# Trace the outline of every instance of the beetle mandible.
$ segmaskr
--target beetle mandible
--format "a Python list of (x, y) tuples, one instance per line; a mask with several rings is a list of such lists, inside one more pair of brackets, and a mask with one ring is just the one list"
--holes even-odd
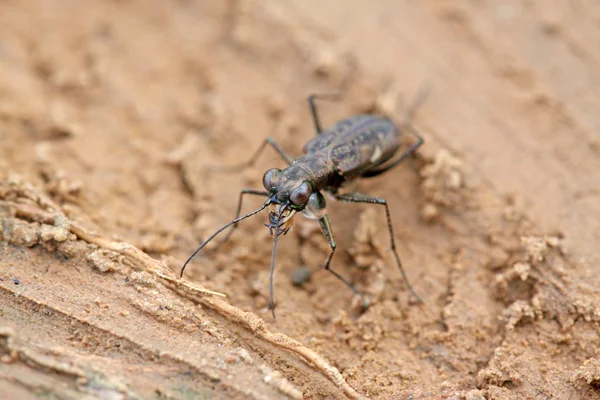
[[(278, 239), (281, 234), (286, 234), (291, 227), (294, 216), (300, 211), (309, 219), (318, 220), (324, 235), (328, 240), (331, 250), (324, 263), (325, 268), (361, 298), (365, 309), (368, 305), (366, 299), (356, 287), (329, 266), (337, 248), (329, 218), (325, 210), (326, 202), (322, 192), (327, 192), (339, 201), (346, 202), (378, 204), (385, 207), (391, 249), (403, 278), (409, 290), (418, 301), (423, 303), (412, 287), (406, 275), (396, 248), (389, 206), (385, 199), (360, 193), (339, 193), (342, 184), (354, 179), (375, 177), (391, 169), (417, 150), (424, 142), (423, 137), (410, 125), (411, 115), (427, 94), (423, 90), (408, 109), (402, 129), (397, 129), (390, 119), (373, 114), (360, 114), (341, 120), (328, 129), (322, 129), (316, 106), (315, 100), (336, 97), (331, 95), (309, 95), (308, 101), (317, 135), (305, 144), (302, 156), (293, 159), (270, 137), (266, 138), (248, 162), (228, 169), (235, 170), (253, 165), (265, 148), (270, 145), (288, 165), (285, 169), (272, 168), (266, 171), (263, 177), (264, 190), (244, 189), (240, 192), (236, 214), (233, 220), (220, 228), (200, 245), (185, 262), (180, 273), (181, 278), (188, 263), (211, 241), (221, 232), (233, 225), (231, 229), (212, 251), (221, 246), (231, 235), (239, 222), (268, 208), (269, 223), (265, 224), (273, 237), (273, 246), (270, 269), (270, 308), (274, 316), (273, 278)], [(243, 198), (246, 194), (266, 197), (267, 199), (261, 207), (240, 217)], [(402, 153), (397, 154), (401, 147), (400, 138), (404, 131), (410, 132), (418, 139)]]

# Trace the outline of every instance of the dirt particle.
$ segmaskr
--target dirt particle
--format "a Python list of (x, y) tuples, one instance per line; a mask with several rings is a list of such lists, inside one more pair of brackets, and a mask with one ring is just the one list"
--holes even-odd
[(318, 50), (313, 55), (312, 60), (312, 67), (313, 71), (316, 76), (328, 78), (336, 82), (340, 82), (346, 68), (344, 68), (342, 58), (343, 60), (343, 54), (337, 50), (327, 46), (320, 46)]
[(520, 385), (522, 382), (521, 376), (514, 367), (514, 366), (506, 362), (497, 362), (496, 359), (501, 359), (506, 356), (501, 348), (497, 348), (495, 351), (495, 359), (492, 360), (491, 364), (492, 366), (486, 369), (479, 371), (478, 375), (478, 379), (482, 384), (486, 384), (498, 386), (508, 386), (512, 387)]
[[(68, 230), (63, 227), (52, 226), (50, 225), (42, 224), (40, 231), (40, 238), (45, 242), (53, 240), (57, 242), (63, 242), (69, 239), (71, 234)], [(71, 237), (75, 238), (74, 236)]]
[(79, 255), (85, 254), (90, 250), (86, 242), (80, 241), (76, 241), (66, 240), (68, 241), (61, 242), (57, 244), (57, 250), (66, 257), (71, 258), (75, 257)]
[(497, 298), (506, 298), (509, 292), (513, 293), (515, 295), (521, 292), (521, 290), (526, 290), (529, 285), (528, 283), (516, 284), (519, 282), (528, 282), (529, 280), (532, 267), (529, 263), (523, 262), (516, 262), (511, 268), (504, 272), (496, 275), (493, 288)]
[(368, 208), (361, 212), (358, 223), (353, 233), (354, 238), (354, 242), (349, 252), (353, 259), (356, 266), (360, 268), (367, 268), (371, 266), (380, 258), (381, 250), (374, 239), (379, 229), (378, 224), (378, 218), (377, 210), (373, 208)]
[(519, 300), (510, 305), (511, 306), (504, 311), (504, 317), (507, 321), (506, 328), (508, 331), (512, 331), (519, 322), (526, 320), (533, 320), (535, 317), (535, 313), (533, 308), (526, 301)]
[(147, 272), (143, 271), (133, 271), (129, 276), (130, 282), (137, 286), (152, 288), (156, 287), (157, 282), (156, 281), (155, 276)]
[(513, 266), (514, 270), (519, 276), (522, 281), (526, 281), (528, 279), (530, 271), (531, 271), (531, 265), (527, 263), (519, 262)]
[[(46, 182), (45, 188), (50, 195), (57, 201), (64, 203), (69, 202), (75, 204), (79, 204), (81, 201), (81, 195), (83, 184), (81, 181), (74, 181), (69, 179), (64, 172), (58, 171), (54, 171), (53, 167), (47, 166), (48, 164), (44, 162), (41, 162), (41, 173)], [(60, 224), (55, 221), (55, 226), (61, 226)], [(63, 215), (57, 218), (65, 218)]]
[(100, 299), (95, 299), (94, 302), (94, 304), (100, 308), (104, 309), (108, 309), (110, 308), (110, 304), (102, 302)]
[(574, 383), (583, 383), (591, 386), (597, 390), (600, 390), (600, 360), (594, 358), (590, 358), (583, 363), (572, 375), (571, 380)]
[(3, 227), (3, 237), (7, 239), (9, 243), (19, 246), (31, 247), (39, 243), (40, 234), (40, 227), (36, 224), (32, 224), (18, 220), (10, 219), (12, 220), (4, 220), (2, 225)]
[(493, 270), (497, 270), (504, 267), (508, 261), (509, 257), (509, 253), (504, 250), (504, 249), (500, 247), (495, 246), (490, 249), (488, 254), (489, 260), (486, 265), (488, 269)]
[(548, 249), (547, 241), (540, 237), (521, 237), (521, 244), (524, 248), (528, 255), (528, 259), (534, 262), (538, 263), (543, 261)]
[(482, 391), (481, 390), (473, 389), (475, 390), (471, 390), (465, 394), (465, 400), (485, 400), (485, 397)]
[(562, 242), (560, 237), (558, 236), (550, 236), (545, 238), (546, 242), (547, 245), (552, 248), (557, 248), (562, 252), (564, 253), (564, 250), (562, 248)]
[(427, 203), (421, 208), (420, 215), (421, 219), (426, 222), (429, 223), (435, 221), (439, 216), (439, 211), (436, 205), (431, 203)]
[(462, 203), (462, 198), (460, 194), (460, 190), (464, 185), (464, 180), (462, 170), (462, 161), (453, 155), (448, 150), (442, 149), (437, 152), (432, 161), (431, 161), (422, 168), (420, 173), (423, 179), (421, 185), (425, 198), (432, 204), (445, 207), (454, 208)]
[(95, 268), (102, 272), (106, 272), (117, 271), (122, 268), (110, 258), (117, 256), (116, 254), (102, 249), (98, 249), (88, 254), (86, 258), (92, 265)]
[(232, 364), (242, 362), (244, 362), (250, 365), (254, 365), (254, 360), (250, 354), (246, 349), (238, 348), (231, 351), (229, 355), (225, 358), (225, 362)]

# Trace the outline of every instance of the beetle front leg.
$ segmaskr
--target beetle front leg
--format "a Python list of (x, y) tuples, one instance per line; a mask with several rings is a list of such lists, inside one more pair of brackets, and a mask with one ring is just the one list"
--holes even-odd
[(267, 146), (269, 144), (288, 165), (292, 163), (294, 159), (286, 153), (274, 139), (270, 137), (267, 137), (260, 146), (251, 157), (249, 160), (241, 164), (233, 166), (221, 166), (216, 169), (228, 172), (236, 172), (252, 166), (254, 165)]
[(325, 215), (318, 219), (323, 232), (329, 243), (331, 248), (331, 251), (326, 260), (324, 265), (324, 269), (328, 271), (341, 281), (350, 289), (357, 295), (362, 299), (364, 309), (368, 308), (368, 303), (366, 299), (362, 293), (352, 284), (336, 272), (330, 268), (330, 263), (332, 258), (335, 253), (336, 249), (336, 244), (331, 227), (330, 221), (326, 213)]

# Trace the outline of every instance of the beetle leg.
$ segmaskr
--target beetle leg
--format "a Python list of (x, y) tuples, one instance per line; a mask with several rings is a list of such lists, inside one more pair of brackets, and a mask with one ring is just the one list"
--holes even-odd
[(324, 265), (324, 269), (330, 272), (337, 278), (343, 282), (347, 287), (360, 297), (363, 303), (364, 309), (368, 308), (368, 303), (366, 299), (362, 293), (352, 284), (336, 272), (330, 268), (330, 263), (336, 249), (336, 244), (331, 227), (330, 221), (326, 213), (325, 215), (318, 220), (321, 226), (323, 233), (327, 239), (331, 248), (331, 251), (326, 260)]
[(404, 120), (400, 128), (401, 131), (406, 130), (417, 138), (417, 141), (395, 160), (386, 164), (386, 165), (378, 168), (374, 168), (366, 172), (361, 176), (367, 178), (377, 176), (395, 167), (407, 157), (413, 153), (423, 144), (424, 140), (417, 130), (412, 125), (413, 118), (417, 111), (424, 103), (429, 95), (432, 87), (430, 83), (422, 85), (418, 92), (411, 103), (407, 108), (405, 112)]
[(416, 137), (417, 137), (417, 141), (413, 144), (404, 152), (396, 159), (386, 165), (382, 167), (369, 170), (362, 174), (362, 177), (366, 178), (373, 177), (377, 176), (395, 167), (407, 157), (416, 151), (424, 142), (424, 140), (418, 132), (410, 125), (406, 125), (404, 128), (406, 129)]
[(336, 94), (312, 94), (308, 96), (308, 101), (317, 135), (322, 134), (322, 129), (319, 118), (317, 108), (315, 102), (316, 99), (339, 100), (340, 96)]
[(288, 165), (292, 163), (294, 159), (285, 152), (273, 138), (267, 137), (260, 146), (251, 157), (249, 160), (241, 164), (233, 166), (224, 166), (216, 167), (215, 169), (228, 172), (236, 172), (244, 169), (245, 168), (253, 166), (256, 162), (259, 157), (265, 149), (267, 145), (270, 145), (278, 154)]
[(346, 202), (378, 204), (385, 206), (391, 248), (396, 260), (398, 266), (405, 282), (412, 295), (421, 303), (423, 303), (423, 301), (417, 294), (412, 287), (403, 269), (401, 261), (397, 252), (396, 247), (392, 225), (390, 210), (386, 200), (382, 198), (378, 198), (360, 193), (346, 193), (335, 196), (338, 200)]
[[(269, 193), (263, 190), (247, 189), (243, 189), (240, 193), (236, 212), (234, 220), (240, 217), (243, 200), (244, 195), (247, 194), (268, 197)], [(216, 250), (224, 244), (231, 236), (235, 230), (239, 226), (236, 222), (232, 227), (218, 243), (213, 247), (207, 250), (204, 254), (209, 254)]]

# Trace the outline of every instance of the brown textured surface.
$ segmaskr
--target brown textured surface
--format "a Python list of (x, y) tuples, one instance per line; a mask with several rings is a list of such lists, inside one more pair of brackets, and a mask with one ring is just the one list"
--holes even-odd
[[(546, 399), (596, 399), (599, 395), (600, 279), (600, 156), (600, 7), (593, 1), (470, 2), (458, 1), (293, 2), (125, 1), (90, 2), (29, 0), (1, 2), (0, 17), (0, 392), (2, 398), (199, 398), (342, 398), (355, 392), (371, 398)], [(375, 108), (402, 120), (402, 109), (426, 82), (434, 89), (414, 121), (427, 140), (419, 157), (376, 179), (361, 182), (354, 188), (389, 200), (400, 253), (409, 277), (426, 304), (414, 303), (392, 261), (382, 208), (329, 203), (328, 207), (339, 248), (333, 266), (356, 283), (372, 303), (366, 313), (341, 283), (319, 268), (329, 249), (317, 229), (299, 216), (294, 231), (280, 241), (275, 285), (278, 319), (273, 321), (268, 310), (268, 264), (272, 243), (262, 215), (245, 222), (220, 252), (194, 260), (185, 278), (228, 296), (226, 301), (194, 294), (168, 278), (200, 241), (232, 217), (241, 187), (259, 187), (264, 170), (282, 164), (270, 151), (244, 173), (230, 174), (209, 169), (245, 160), (269, 134), (294, 156), (314, 133), (304, 98), (310, 93), (347, 90), (342, 103), (322, 103), (321, 119), (326, 126), (339, 118)], [(128, 242), (162, 262), (152, 269), (118, 245)], [(312, 279), (300, 288), (293, 286), (289, 275), (302, 264), (313, 270)], [(245, 209), (258, 205), (260, 200), (250, 200)]]

